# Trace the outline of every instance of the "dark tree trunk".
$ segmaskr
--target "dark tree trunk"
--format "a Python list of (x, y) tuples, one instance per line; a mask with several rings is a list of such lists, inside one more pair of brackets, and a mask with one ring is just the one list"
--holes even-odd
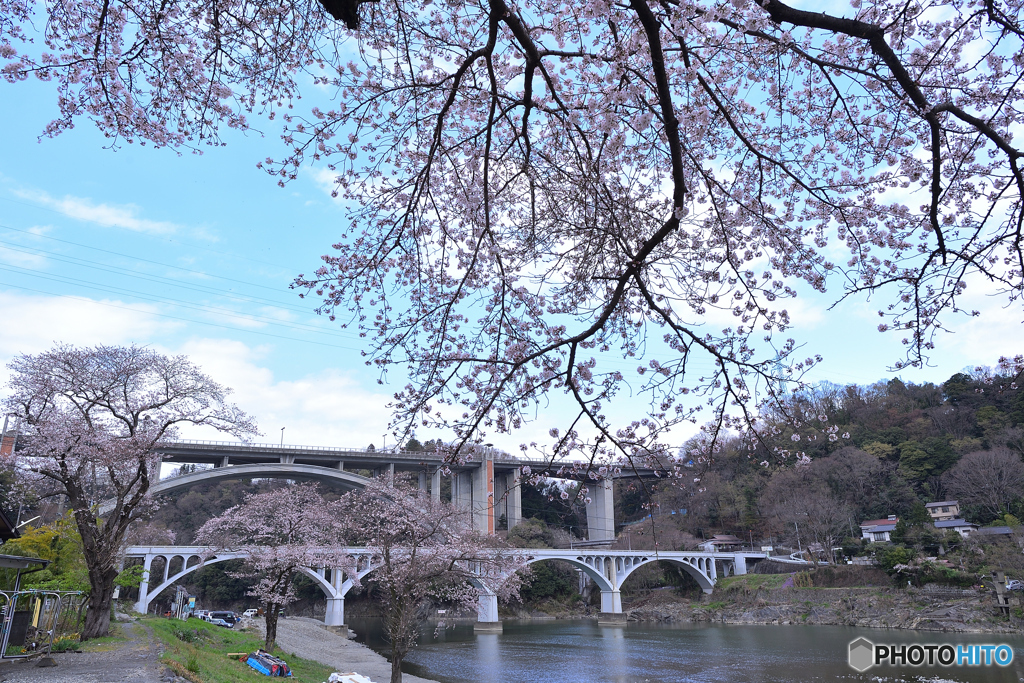
[(108, 635), (114, 588), (113, 582), (117, 575), (116, 569), (91, 571), (89, 573), (92, 589), (90, 593), (86, 615), (81, 638), (83, 641)]
[(279, 605), (272, 603), (266, 603), (265, 608), (265, 614), (266, 636), (264, 645), (264, 649), (268, 652), (273, 652), (275, 646), (277, 627), (279, 615)]
[(402, 683), (402, 674), (401, 669), (402, 657), (394, 647), (392, 650), (392, 662), (391, 660), (392, 667), (390, 683)]

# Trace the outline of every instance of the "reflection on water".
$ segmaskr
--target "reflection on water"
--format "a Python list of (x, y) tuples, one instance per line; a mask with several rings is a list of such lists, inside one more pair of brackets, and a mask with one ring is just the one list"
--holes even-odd
[[(424, 630), (418, 647), (408, 654), (406, 672), (447, 683), (682, 683), (773, 683), (837, 681), (914, 681), (980, 683), (1009, 683), (1024, 680), (1024, 637), (980, 634), (958, 634), (813, 626), (757, 626), (629, 624), (625, 626), (600, 626), (594, 621), (505, 621), (503, 634), (474, 634), (471, 624), (460, 625), (435, 637), (433, 627)], [(1015, 651), (1011, 667), (874, 667), (860, 675), (847, 665), (847, 644), (859, 637), (886, 644), (1009, 644)], [(361, 641), (387, 655), (387, 647), (382, 638), (379, 620), (350, 619)]]

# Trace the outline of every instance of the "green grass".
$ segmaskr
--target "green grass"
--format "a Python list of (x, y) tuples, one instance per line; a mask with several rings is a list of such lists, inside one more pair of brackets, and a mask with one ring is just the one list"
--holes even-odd
[[(195, 619), (185, 622), (163, 618), (151, 617), (142, 620), (165, 645), (163, 660), (176, 663), (171, 665), (177, 672), (187, 671), (191, 674), (190, 678), (198, 683), (255, 683), (268, 678), (257, 673), (237, 658), (227, 658), (226, 652), (251, 652), (263, 646), (263, 640), (252, 632), (238, 632)], [(289, 680), (295, 683), (323, 683), (334, 670), (319, 663), (299, 658), (278, 649), (274, 654), (287, 661), (293, 675)]]
[(715, 588), (719, 590), (729, 591), (734, 590), (741, 590), (745, 589), (750, 590), (780, 588), (785, 581), (789, 578), (789, 574), (749, 574), (719, 578)]
[(90, 639), (81, 643), (79, 648), (85, 652), (102, 652), (116, 650), (129, 640), (122, 627), (112, 623), (109, 628), (109, 635), (99, 638)]

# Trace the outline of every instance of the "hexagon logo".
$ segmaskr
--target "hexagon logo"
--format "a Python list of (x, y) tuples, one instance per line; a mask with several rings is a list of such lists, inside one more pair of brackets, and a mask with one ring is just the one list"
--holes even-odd
[(849, 653), (848, 662), (851, 667), (859, 672), (863, 672), (873, 666), (873, 654), (874, 646), (872, 642), (862, 637), (849, 644)]

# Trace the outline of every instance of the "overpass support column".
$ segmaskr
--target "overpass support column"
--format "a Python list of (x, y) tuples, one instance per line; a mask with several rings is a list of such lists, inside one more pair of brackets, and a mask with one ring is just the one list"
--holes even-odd
[(591, 502), (586, 506), (588, 527), (588, 540), (593, 541), (614, 541), (615, 537), (613, 480), (608, 478), (587, 485), (590, 491)]
[(222, 461), (220, 465), (220, 467), (228, 467), (229, 465), (229, 457), (230, 456), (227, 455), (223, 456)]
[(473, 526), (475, 530), (487, 534), (494, 534), (495, 526), (495, 508), (494, 471), (493, 454), (489, 449), (484, 452), (480, 468), (471, 471)]
[(344, 605), (344, 596), (337, 598), (327, 598), (326, 610), (324, 623), (328, 626), (341, 626), (345, 624)]
[(744, 575), (747, 573), (746, 562), (746, 557), (740, 554), (735, 555), (734, 568), (734, 575)]
[(426, 472), (421, 470), (418, 474), (418, 489), (423, 492), (427, 492), (427, 485)]
[(506, 507), (507, 525), (508, 529), (511, 529), (522, 521), (521, 482), (521, 472), (520, 468), (516, 468), (507, 475), (506, 483), (508, 488), (507, 495), (507, 503)]
[(430, 490), (432, 499), (436, 502), (440, 502), (441, 482), (441, 467), (436, 468), (431, 477)]

